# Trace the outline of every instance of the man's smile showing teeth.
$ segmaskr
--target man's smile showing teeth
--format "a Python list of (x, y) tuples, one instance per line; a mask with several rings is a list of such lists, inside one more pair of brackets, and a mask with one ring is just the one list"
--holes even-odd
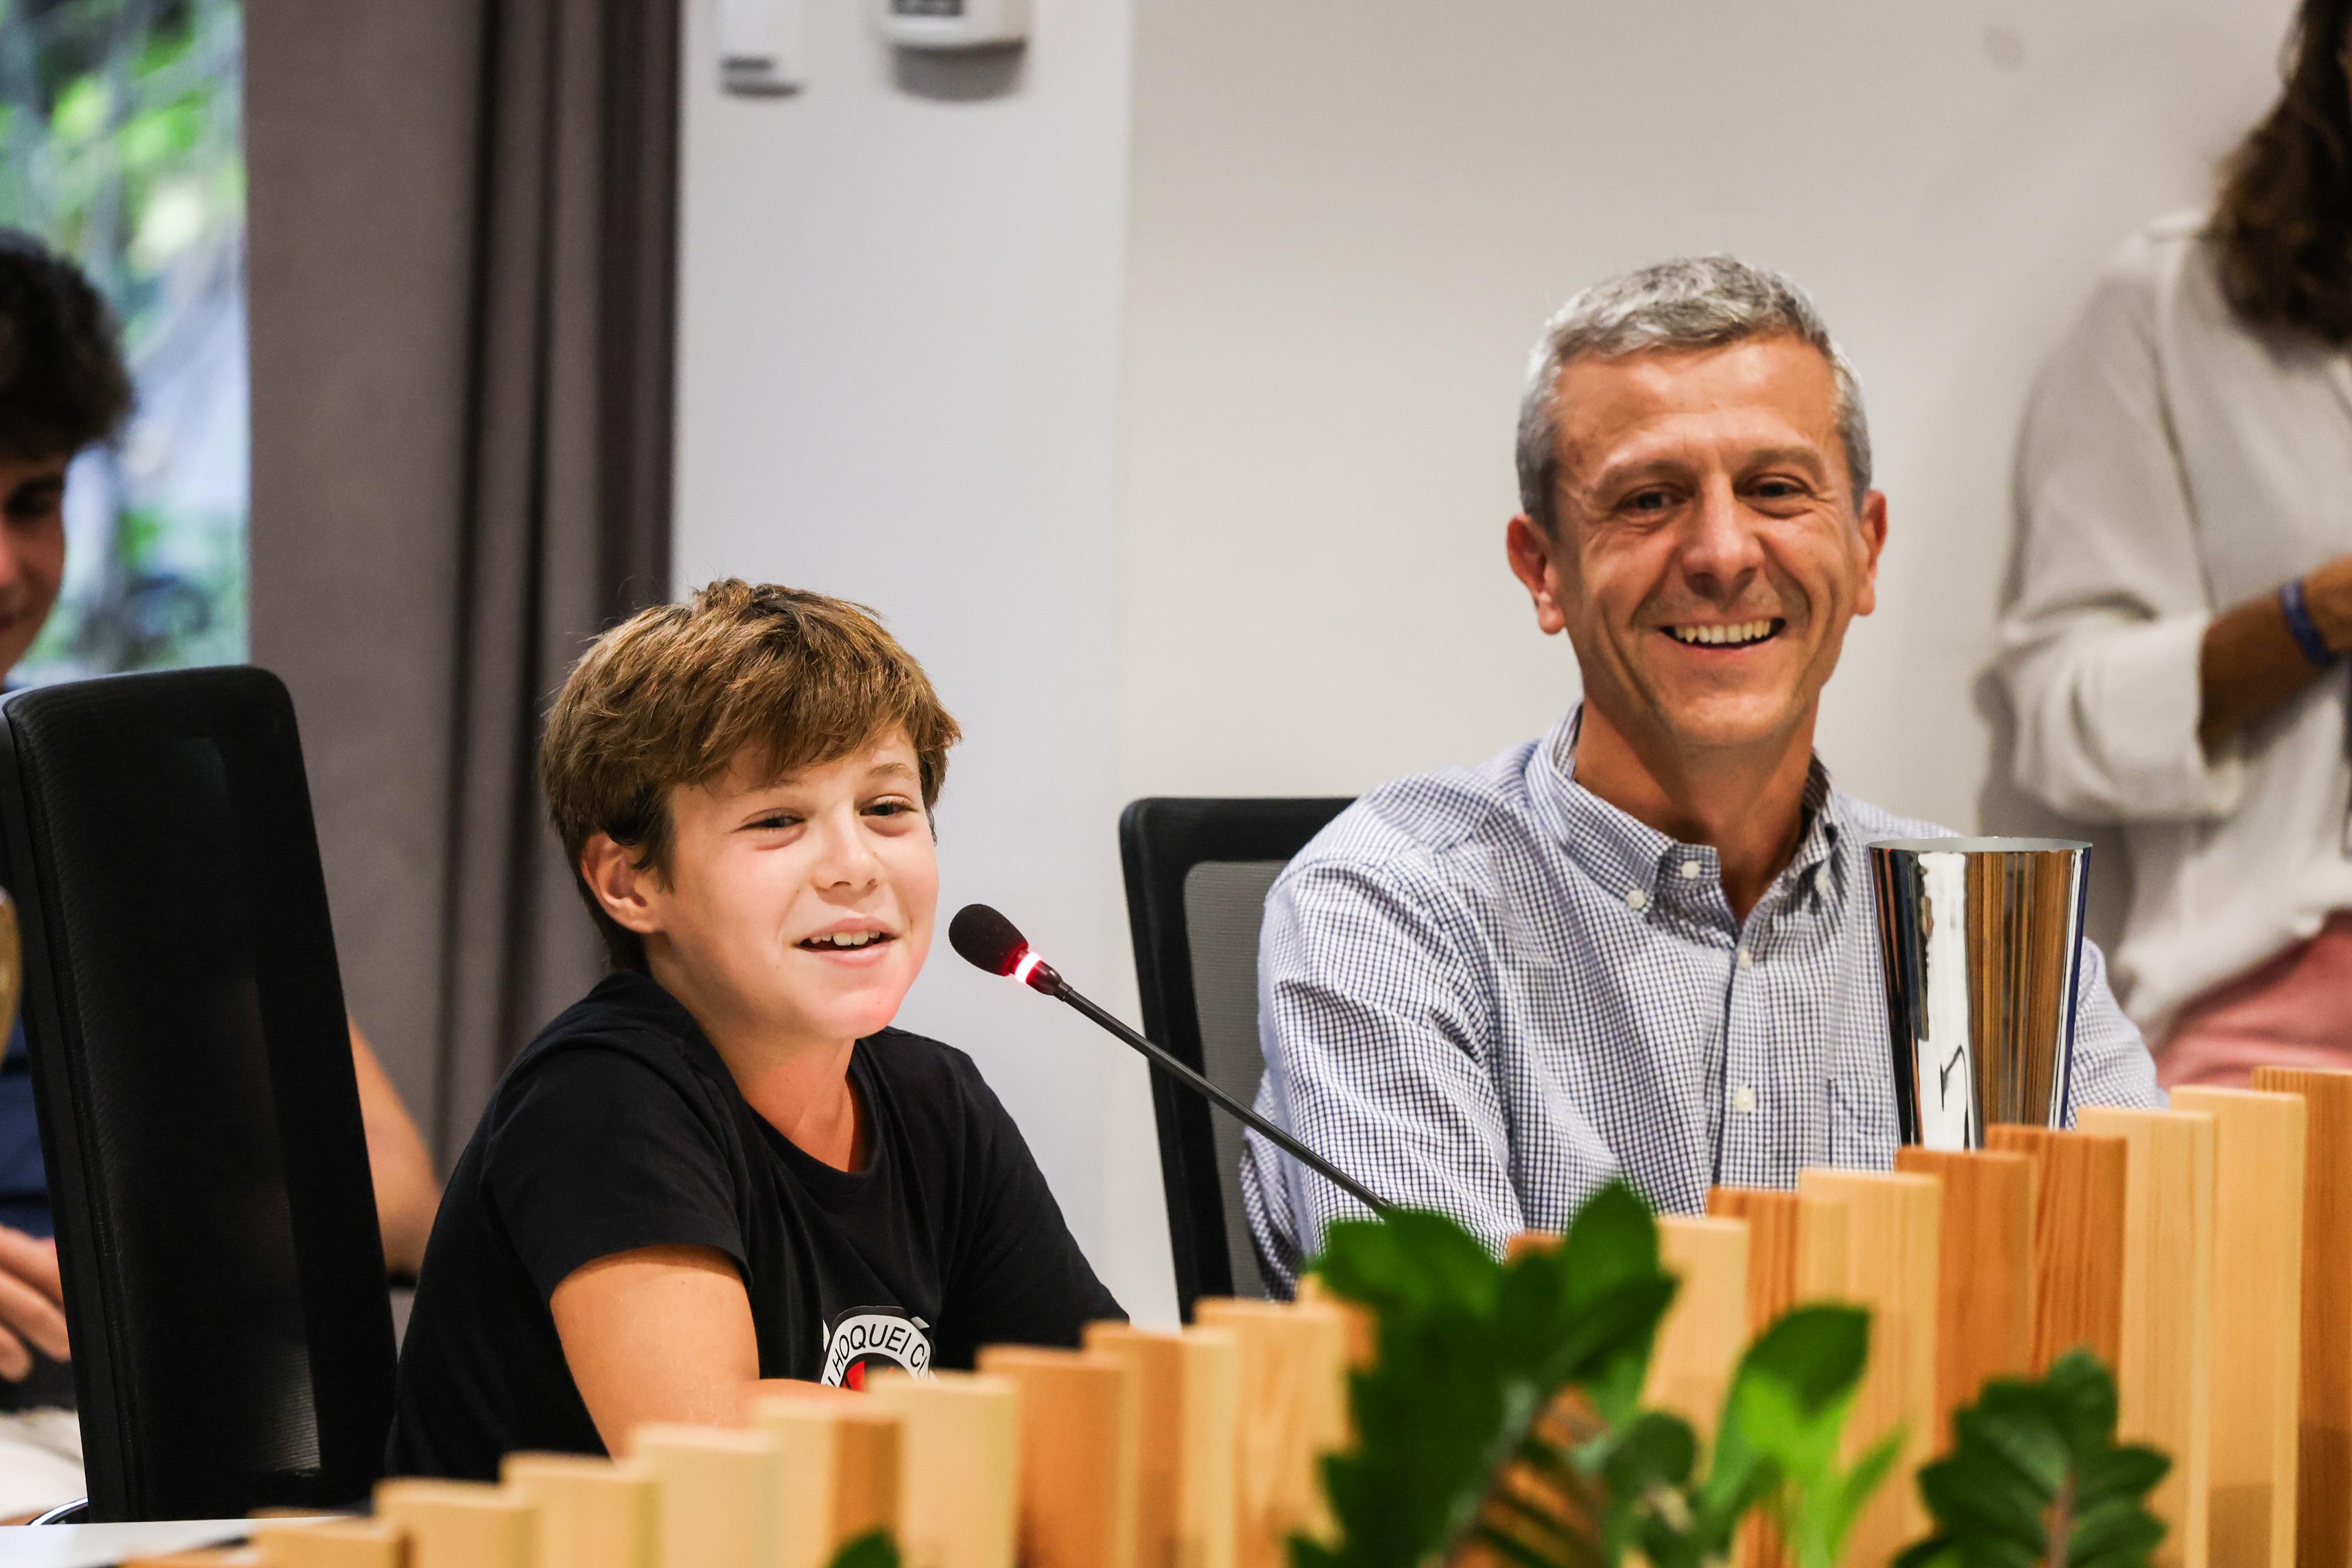
[(888, 932), (877, 931), (860, 931), (823, 934), (805, 939), (796, 945), (812, 950), (854, 950), (893, 940)]
[(1728, 625), (1696, 625), (1672, 626), (1663, 628), (1675, 639), (1688, 645), (1738, 647), (1761, 642), (1775, 635), (1784, 623), (1777, 619), (1761, 619)]

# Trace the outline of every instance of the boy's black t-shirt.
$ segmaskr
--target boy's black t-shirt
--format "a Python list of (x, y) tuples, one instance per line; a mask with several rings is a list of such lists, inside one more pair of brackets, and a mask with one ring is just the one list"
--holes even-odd
[(647, 975), (621, 972), (552, 1022), (509, 1068), (453, 1173), (429, 1242), (399, 1363), (389, 1473), (493, 1479), (503, 1454), (520, 1449), (603, 1453), (603, 1444), (569, 1373), (548, 1303), (557, 1284), (600, 1257), (657, 1245), (694, 1244), (727, 1254), (742, 1274), (755, 1321), (761, 1374), (858, 1386), (872, 1365), (966, 1367), (987, 1342), (1075, 1344), (1086, 1321), (1123, 1315), (1082, 1256), (1016, 1127), (964, 1053), (894, 1028), (856, 1043), (849, 1071), (868, 1133), (866, 1168), (844, 1173), (797, 1149), (753, 1110), (689, 1014)]

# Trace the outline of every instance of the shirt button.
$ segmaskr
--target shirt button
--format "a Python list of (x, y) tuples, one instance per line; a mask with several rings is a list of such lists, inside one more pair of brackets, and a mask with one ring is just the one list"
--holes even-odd
[(1680, 875), (1685, 879), (1696, 879), (1701, 876), (1704, 868), (1701, 862), (1695, 860), (1688, 860), (1682, 863), (1679, 868)]
[(1733, 1096), (1733, 1107), (1738, 1113), (1746, 1114), (1754, 1112), (1757, 1106), (1757, 1096), (1752, 1087), (1744, 1084), (1737, 1087)]
[(1644, 910), (1649, 900), (1647, 893), (1640, 886), (1629, 889), (1625, 895), (1625, 901), (1632, 910), (1638, 911)]
[(1738, 951), (1738, 963), (1741, 970), (1752, 970), (1755, 965), (1755, 958), (1751, 949), (1743, 946)]

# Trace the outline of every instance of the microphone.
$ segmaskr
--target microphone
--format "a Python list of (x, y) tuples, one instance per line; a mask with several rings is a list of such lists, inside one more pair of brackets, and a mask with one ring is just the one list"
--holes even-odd
[(1065, 1003), (1139, 1051), (1178, 1079), (1258, 1132), (1379, 1215), (1385, 1217), (1393, 1208), (1280, 1127), (1237, 1100), (1171, 1054), (1069, 986), (1055, 968), (1033, 950), (1011, 921), (990, 906), (971, 903), (959, 911), (950, 922), (948, 940), (955, 952), (978, 968), (1018, 982)]

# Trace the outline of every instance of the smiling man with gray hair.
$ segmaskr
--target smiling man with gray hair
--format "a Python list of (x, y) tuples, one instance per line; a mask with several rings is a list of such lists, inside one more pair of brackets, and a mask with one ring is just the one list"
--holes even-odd
[[(1261, 1036), (1268, 1069), (1259, 1107), (1390, 1202), (1450, 1213), (1496, 1249), (1521, 1229), (1561, 1229), (1586, 1195), (1621, 1173), (1663, 1212), (1698, 1213), (1710, 1185), (1789, 1186), (1806, 1165), (1888, 1166), (1897, 1137), (1886, 1006), (1864, 850), (1872, 840), (1940, 835), (1838, 791), (1811, 749), (1820, 700), (1853, 616), (1872, 613), (1888, 510), (1871, 482), (1869, 437), (1857, 379), (1808, 298), (1786, 279), (1724, 257), (1670, 260), (1589, 288), (1555, 316), (1538, 348), (1518, 424), (1521, 510), (1506, 527), (1506, 553), (1544, 633), (1568, 636), (1585, 694), (1549, 733), (1475, 767), (1441, 770), (1377, 788), (1341, 815), (1289, 865), (1270, 893), (1260, 955)], [(1244, 1160), (1244, 1199), (1268, 1282), (1286, 1292), (1330, 1219), (1358, 1207), (1252, 1134)], [(2101, 954), (2087, 945), (2080, 975), (2075, 1102), (2160, 1104), (2147, 1048), (2111, 995)]]

